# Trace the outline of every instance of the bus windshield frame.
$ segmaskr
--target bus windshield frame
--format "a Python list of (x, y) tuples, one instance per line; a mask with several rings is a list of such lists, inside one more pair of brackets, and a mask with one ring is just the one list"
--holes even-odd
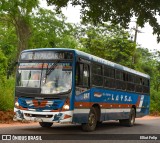
[[(16, 82), (16, 93), (22, 93), (34, 96), (40, 95), (41, 96), (48, 96), (71, 93), (70, 92), (72, 91), (73, 71), (73, 53), (71, 52), (65, 52), (53, 51), (54, 55), (52, 55), (52, 58), (55, 57), (55, 59), (51, 59), (51, 58), (44, 59), (44, 57), (41, 58), (43, 59), (32, 59), (22, 58), (22, 54), (27, 55), (26, 53), (32, 53), (30, 52), (23, 52), (20, 57), (19, 64), (18, 69), (17, 67)], [(45, 53), (47, 56), (46, 51), (36, 51), (38, 54), (38, 52)], [(34, 90), (38, 89), (36, 93), (36, 95), (34, 91)], [(60, 53), (56, 56), (55, 53)], [(53, 52), (51, 51), (47, 51), (47, 53), (49, 52)], [(34, 53), (35, 56), (35, 52), (31, 52)], [(59, 59), (56, 58), (59, 57)], [(66, 59), (61, 59), (64, 58)], [(25, 90), (28, 89), (30, 90)]]

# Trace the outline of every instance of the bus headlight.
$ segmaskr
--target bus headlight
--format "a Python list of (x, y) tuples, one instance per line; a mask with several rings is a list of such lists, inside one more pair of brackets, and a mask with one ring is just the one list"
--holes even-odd
[(64, 110), (69, 110), (69, 105), (65, 104), (63, 107)]
[(19, 104), (17, 100), (15, 103), (15, 107), (19, 107)]
[(69, 110), (70, 106), (70, 100), (71, 99), (67, 98), (62, 108), (62, 112), (64, 110)]

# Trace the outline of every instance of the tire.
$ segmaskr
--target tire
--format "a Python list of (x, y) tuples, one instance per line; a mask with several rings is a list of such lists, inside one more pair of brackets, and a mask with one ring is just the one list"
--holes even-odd
[(120, 124), (124, 125), (125, 126), (131, 127), (134, 126), (135, 120), (136, 115), (134, 107), (133, 109), (132, 107), (129, 115), (129, 119), (127, 119), (119, 120)]
[(90, 112), (88, 116), (88, 123), (83, 123), (82, 126), (83, 131), (90, 132), (95, 130), (97, 123), (97, 113), (95, 108), (93, 106), (90, 110)]
[(97, 127), (101, 127), (103, 124), (103, 122), (101, 121), (97, 121)]
[(46, 128), (48, 128), (52, 126), (54, 124), (50, 122), (39, 122), (40, 126)]

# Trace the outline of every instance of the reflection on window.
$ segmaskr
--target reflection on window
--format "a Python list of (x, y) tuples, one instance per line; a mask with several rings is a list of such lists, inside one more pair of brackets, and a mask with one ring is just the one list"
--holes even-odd
[[(41, 93), (44, 94), (52, 94), (64, 92), (68, 92), (71, 88), (72, 84), (71, 78), (72, 80), (72, 71), (63, 71), (62, 68), (60, 68), (53, 70), (47, 77), (42, 80)], [(45, 77), (45, 71), (43, 71), (43, 76), (41, 77)]]
[[(72, 84), (72, 67), (71, 63), (57, 63), (54, 67), (49, 74), (47, 74), (49, 69), (55, 63), (39, 63), (41, 64), (33, 63), (21, 63), (17, 72), (17, 82), (16, 80), (17, 86), (24, 87), (41, 88), (41, 93), (44, 94), (51, 94), (67, 92), (71, 90)], [(40, 65), (42, 66), (39, 66)]]
[(89, 85), (89, 76), (90, 78), (89, 71), (89, 65), (81, 63), (77, 63), (76, 68), (76, 85), (86, 87), (90, 86)]
[(40, 83), (41, 71), (39, 70), (21, 70), (18, 72), (18, 76), (17, 79), (19, 79), (17, 83), (19, 85), (17, 86), (26, 87), (34, 87), (38, 88), (40, 87)]

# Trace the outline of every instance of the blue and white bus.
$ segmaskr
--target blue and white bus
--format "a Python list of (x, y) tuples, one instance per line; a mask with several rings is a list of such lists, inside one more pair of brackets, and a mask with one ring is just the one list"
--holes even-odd
[(126, 67), (83, 52), (74, 49), (60, 48), (41, 48), (37, 49), (25, 50), (21, 52), (18, 64), (16, 75), (15, 100), (15, 105), (14, 109), (15, 115), (14, 120), (22, 120), (37, 121), (43, 127), (51, 127), (53, 123), (77, 123), (82, 124), (82, 129), (85, 131), (91, 131), (95, 130), (97, 124), (107, 120), (119, 120), (120, 123), (129, 126), (133, 126), (135, 122), (135, 118), (142, 117), (149, 114), (150, 98), (150, 77), (145, 74)]

